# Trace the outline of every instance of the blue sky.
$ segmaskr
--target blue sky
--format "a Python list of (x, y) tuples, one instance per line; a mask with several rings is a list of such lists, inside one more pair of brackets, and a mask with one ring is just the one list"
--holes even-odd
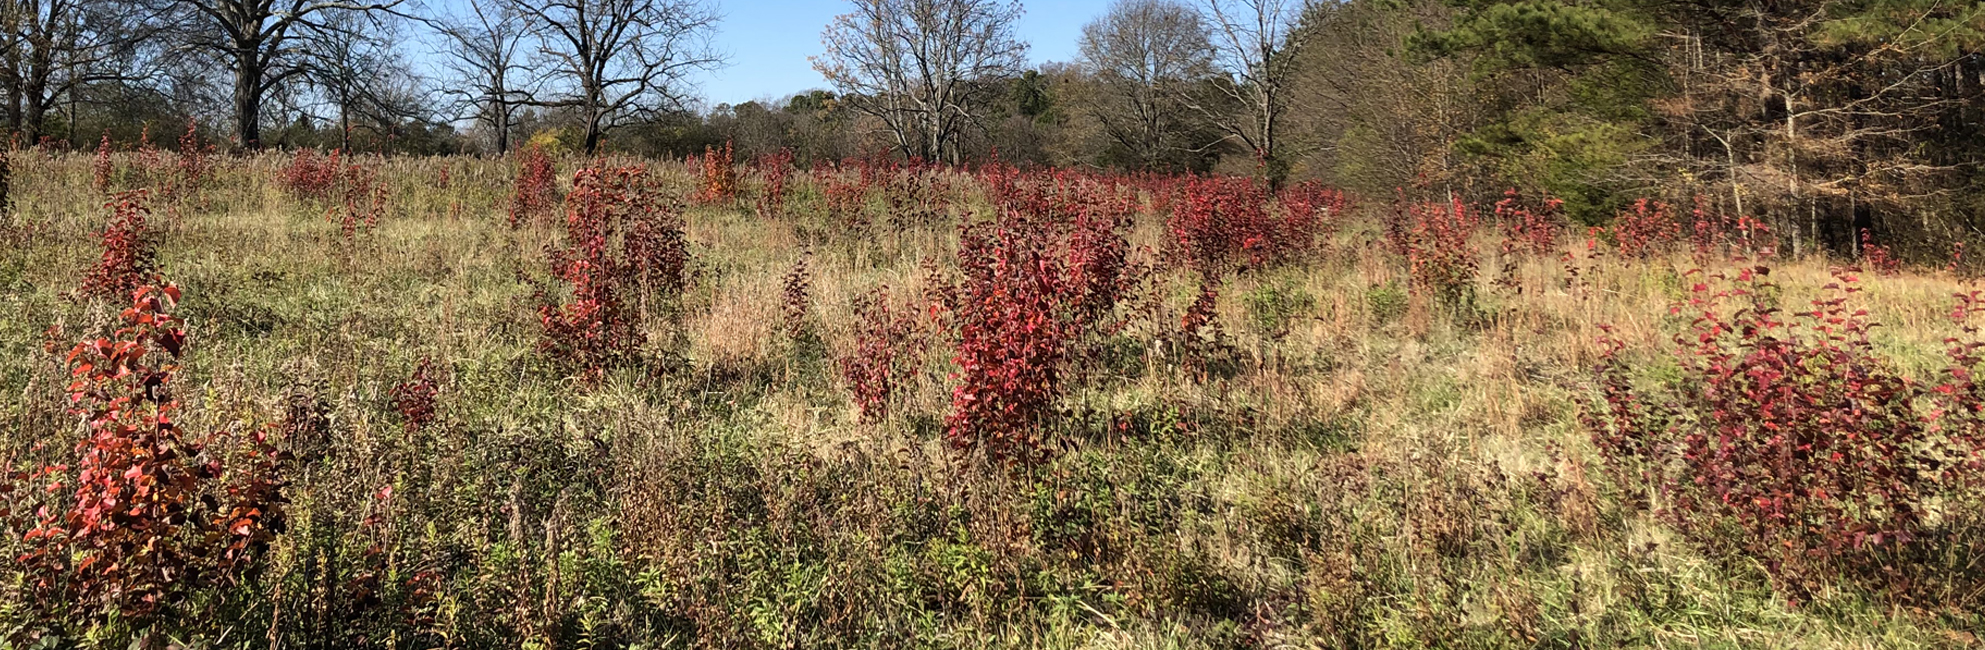
[[(803, 90), (825, 87), (824, 80), (812, 68), (808, 57), (822, 53), (820, 34), (833, 17), (850, 11), (846, 0), (717, 0), (724, 17), (714, 42), (730, 58), (728, 67), (702, 75), (699, 94), (712, 106), (723, 103), (733, 104), (764, 98), (782, 98)], [(1036, 64), (1051, 61), (1064, 62), (1074, 60), (1081, 27), (1106, 11), (1111, 0), (1080, 0), (1058, 1), (1038, 0), (1024, 3), (1025, 12), (1016, 31), (1030, 46), (1029, 59)]]

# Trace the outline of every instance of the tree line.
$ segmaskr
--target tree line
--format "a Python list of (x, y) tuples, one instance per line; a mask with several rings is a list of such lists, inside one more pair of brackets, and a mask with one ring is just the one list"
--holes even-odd
[(1274, 184), (1317, 178), (1383, 201), (1400, 192), (1485, 198), (1510, 189), (1563, 199), (1569, 218), (1599, 224), (1640, 196), (1764, 219), (1795, 249), (1851, 252), (1869, 232), (1927, 255), (1942, 254), (1935, 243), (1977, 232), (1984, 75), (1985, 5), (1901, 0), (1120, 0), (1083, 29), (1076, 60), (1032, 66), (1015, 26), (1024, 8), (1014, 0), (855, 0), (822, 31), (821, 87), (779, 99), (703, 108), (689, 79), (724, 63), (711, 43), (721, 9), (703, 0), (479, 0), (437, 9), (398, 0), (0, 0), (0, 74), (7, 125), (24, 142), (87, 147), (101, 132), (129, 142), (144, 125), (193, 120), (216, 127), (237, 147), (333, 147), (417, 153), (503, 153), (527, 142), (574, 151), (680, 155), (730, 141), (746, 156), (790, 149), (803, 161), (882, 155), (959, 164), (985, 160), (1134, 171), (1249, 173)]

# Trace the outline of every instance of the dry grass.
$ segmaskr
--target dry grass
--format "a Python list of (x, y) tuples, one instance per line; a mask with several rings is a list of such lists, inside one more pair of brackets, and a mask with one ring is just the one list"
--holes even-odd
[[(286, 396), (299, 391), (328, 410), (333, 443), (297, 466), (291, 527), (261, 577), (172, 624), (188, 641), (209, 645), (571, 647), (588, 643), (720, 647), (1675, 647), (1947, 647), (1967, 644), (1979, 621), (1973, 612), (1893, 612), (1847, 590), (1824, 602), (1788, 606), (1757, 573), (1699, 556), (1602, 482), (1575, 411), (1605, 323), (1651, 361), (1679, 325), (1666, 308), (1686, 287), (1689, 258), (1601, 262), (1571, 289), (1557, 260), (1526, 260), (1520, 294), (1481, 283), (1470, 306), (1443, 305), (1409, 294), (1402, 265), (1375, 245), (1377, 227), (1353, 219), (1319, 260), (1237, 277), (1223, 285), (1218, 317), (1232, 363), (1199, 382), (1141, 343), (1191, 300), (1191, 278), (1166, 270), (1147, 283), (1169, 314), (1127, 329), (1128, 357), (1087, 367), (1067, 397), (1060, 455), (1041, 466), (1007, 471), (943, 449), (936, 434), (949, 402), (949, 351), (933, 345), (889, 421), (861, 424), (831, 361), (853, 349), (851, 299), (878, 287), (917, 296), (927, 258), (949, 266), (956, 235), (950, 224), (848, 237), (817, 221), (816, 197), (802, 180), (794, 219), (769, 223), (730, 205), (687, 208), (696, 279), (678, 306), (651, 305), (652, 341), (680, 334), (689, 369), (670, 374), (624, 371), (593, 387), (558, 376), (536, 353), (528, 277), (542, 276), (551, 226), (509, 230), (501, 216), (510, 171), (503, 161), (393, 159), (384, 163), (394, 208), (380, 227), (347, 244), (318, 209), (291, 201), (270, 182), (283, 157), (230, 160), (200, 203), (174, 208), (164, 240), (166, 274), (186, 287), (195, 348), (187, 391), (195, 426), (283, 420)], [(57, 365), (39, 350), (49, 324), (71, 337), (106, 326), (109, 307), (66, 297), (95, 253), (88, 234), (99, 222), (85, 157), (17, 158), (14, 230), (36, 233), (0, 250), (0, 390), (0, 458), (18, 464), (64, 451), (73, 427), (59, 414)], [(1941, 318), (1960, 281), (1933, 272), (1869, 278), (1860, 300), (1878, 322), (1881, 349), (1911, 371), (1928, 372), (1953, 328)], [(425, 355), (445, 368), (440, 425), (419, 435), (402, 432), (382, 395)], [(809, 352), (784, 335), (781, 279), (808, 252), (820, 349)], [(1830, 279), (1825, 260), (1773, 263), (1788, 305), (1810, 298)], [(66, 628), (71, 622), (38, 620), (0, 587), (0, 636)], [(1271, 291), (1298, 304), (1279, 337), (1258, 325)], [(1147, 214), (1131, 233), (1133, 245), (1159, 250), (1163, 224)], [(1114, 434), (1096, 420), (1116, 413), (1150, 425), (1132, 436)], [(367, 571), (389, 576), (369, 599), (341, 590)], [(663, 176), (685, 197), (694, 176), (665, 162)], [(405, 586), (421, 571), (439, 576), (432, 594)], [(389, 506), (367, 501), (384, 485), (399, 494)]]

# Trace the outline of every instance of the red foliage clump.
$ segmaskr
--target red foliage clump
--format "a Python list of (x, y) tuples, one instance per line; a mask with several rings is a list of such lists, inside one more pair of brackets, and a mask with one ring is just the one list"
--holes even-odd
[(1413, 207), (1414, 225), (1407, 239), (1406, 250), (1413, 287), (1419, 291), (1430, 291), (1441, 298), (1456, 299), (1464, 297), (1472, 288), (1477, 268), (1474, 250), (1468, 240), (1476, 219), (1465, 204), (1456, 199), (1446, 203), (1425, 203)]
[[(1758, 559), (1782, 588), (1799, 597), (1832, 581), (1836, 569), (1858, 578), (1893, 579), (1897, 553), (1926, 532), (1930, 505), (1974, 484), (1984, 427), (1985, 390), (1973, 381), (1979, 343), (1953, 344), (1946, 381), (1932, 388), (1910, 380), (1874, 351), (1865, 312), (1847, 307), (1848, 297), (1859, 290), (1851, 269), (1837, 271), (1831, 294), (1790, 315), (1776, 305), (1778, 293), (1763, 267), (1746, 268), (1733, 278), (1698, 275), (1690, 296), (1674, 310), (1694, 317), (1689, 330), (1676, 336), (1674, 353), (1685, 378), (1673, 391), (1646, 391), (1634, 385), (1622, 342), (1611, 340), (1597, 374), (1604, 403), (1590, 408), (1585, 420), (1616, 478), (1629, 485), (1650, 484), (1659, 493), (1660, 514), (1704, 547)], [(1960, 295), (1960, 316), (1977, 301)]]
[(335, 149), (327, 156), (319, 157), (312, 149), (301, 149), (278, 177), (278, 184), (295, 199), (315, 202), (324, 206), (326, 220), (338, 226), (346, 242), (353, 241), (360, 230), (373, 228), (383, 216), (388, 206), (388, 195), (385, 183), (380, 180), (376, 164), (363, 164)]
[(920, 361), (919, 311), (911, 305), (891, 303), (886, 286), (857, 297), (854, 302), (856, 316), (854, 349), (836, 361), (839, 371), (853, 397), (864, 421), (875, 422), (886, 418), (898, 386)]
[(1655, 253), (1667, 250), (1681, 239), (1680, 223), (1673, 218), (1665, 204), (1646, 198), (1637, 199), (1631, 208), (1615, 217), (1611, 229), (1620, 253), (1625, 257), (1640, 259)]
[(634, 314), (624, 304), (614, 284), (601, 276), (608, 275), (602, 268), (582, 260), (567, 260), (557, 268), (557, 277), (571, 286), (571, 299), (561, 304), (545, 302), (537, 309), (545, 333), (539, 346), (553, 357), (595, 380), (609, 367), (630, 361), (645, 340)]
[(1233, 177), (1214, 177), (1183, 180), (1179, 199), (1174, 205), (1167, 224), (1173, 254), (1189, 268), (1204, 274), (1222, 274), (1239, 266), (1250, 259), (1259, 259), (1273, 248), (1266, 209), (1266, 187), (1252, 179)]
[(1522, 290), (1519, 268), (1524, 256), (1547, 257), (1557, 246), (1558, 236), (1563, 224), (1561, 213), (1562, 201), (1555, 198), (1547, 198), (1541, 205), (1533, 206), (1526, 203), (1516, 189), (1510, 188), (1494, 206), (1494, 215), (1502, 235), (1500, 250), (1502, 265), (1500, 276), (1496, 280), (1496, 285)]
[(1063, 361), (1076, 334), (1075, 323), (1062, 311), (1062, 296), (1072, 294), (1068, 269), (1049, 251), (1041, 229), (1014, 224), (970, 227), (961, 235), (959, 262), (963, 275), (952, 311), (958, 337), (956, 357), (958, 385), (953, 389), (952, 412), (946, 422), (946, 438), (959, 448), (981, 447), (996, 458), (1024, 458), (1040, 447), (1039, 427), (1059, 394)]
[[(379, 179), (377, 169), (370, 166), (352, 164), (334, 170), (334, 180), (331, 186), (331, 193), (337, 200), (327, 211), (327, 220), (339, 225), (342, 234), (347, 242), (353, 241), (361, 229), (368, 230), (375, 227), (386, 211), (388, 199), (386, 185)], [(331, 164), (337, 165), (335, 154)]]
[(1525, 203), (1516, 189), (1510, 188), (1494, 206), (1494, 215), (1503, 235), (1501, 250), (1506, 257), (1523, 251), (1538, 257), (1548, 257), (1557, 247), (1559, 234), (1564, 224), (1562, 212), (1563, 200), (1548, 196), (1541, 204), (1534, 206)]
[(150, 211), (147, 205), (148, 194), (147, 190), (135, 190), (114, 195), (105, 205), (112, 215), (108, 224), (99, 234), (102, 252), (98, 262), (86, 274), (79, 291), (84, 295), (115, 300), (128, 296), (134, 290), (152, 282), (158, 269), (154, 242), (155, 234), (147, 222)]
[(436, 415), (437, 375), (431, 359), (423, 357), (409, 380), (395, 385), (389, 392), (390, 407), (401, 415), (404, 427), (410, 432), (416, 432), (432, 424)]
[[(862, 232), (866, 230), (867, 220), (864, 209), (867, 198), (876, 181), (875, 173), (872, 167), (858, 162), (853, 165), (823, 165), (814, 167), (812, 171), (813, 180), (820, 189), (825, 205), (826, 220), (830, 226), (849, 232)], [(848, 173), (849, 166), (853, 167), (853, 174)]]
[(1274, 252), (1278, 257), (1288, 260), (1300, 259), (1316, 252), (1319, 242), (1333, 233), (1339, 219), (1348, 212), (1352, 203), (1343, 191), (1327, 187), (1314, 180), (1283, 188), (1278, 195), (1278, 201), (1283, 212)]
[(1729, 218), (1721, 210), (1711, 207), (1707, 197), (1699, 194), (1693, 198), (1694, 207), (1691, 212), (1692, 217), (1689, 237), (1694, 256), (1698, 264), (1706, 264), (1710, 261), (1726, 255), (1729, 244), (1728, 240), (1732, 225)]
[(1131, 264), (1129, 243), (1122, 234), (1129, 226), (1132, 217), (1124, 210), (1130, 207), (1128, 203), (1119, 203), (1114, 211), (1108, 202), (1099, 201), (1086, 204), (1090, 208), (1081, 212), (1070, 225), (1066, 256), (1071, 294), (1064, 297), (1078, 320), (1086, 326), (1098, 323), (1110, 313), (1140, 279), (1141, 269)]
[(1138, 277), (1129, 260), (1129, 246), (1122, 234), (1131, 224), (1139, 204), (1134, 189), (1110, 180), (1064, 170), (1026, 173), (995, 164), (982, 172), (1003, 221), (1042, 240), (1041, 245), (1055, 250), (1067, 268), (1070, 294), (1061, 298), (1086, 325), (1092, 325), (1110, 312)]
[(112, 147), (108, 131), (104, 131), (93, 161), (92, 169), (93, 173), (92, 180), (93, 187), (99, 192), (108, 192), (114, 171), (114, 164), (112, 156)]
[(556, 171), (550, 158), (541, 148), (534, 145), (525, 147), (518, 155), (518, 170), (508, 210), (508, 223), (513, 228), (523, 223), (531, 223), (550, 218), (555, 214), (557, 198), (557, 180)]
[(1882, 275), (1895, 275), (1901, 272), (1901, 261), (1895, 258), (1888, 247), (1874, 243), (1870, 229), (1864, 228), (1859, 231), (1860, 245), (1862, 258), (1867, 267)]
[(197, 132), (197, 122), (189, 118), (186, 130), (179, 139), (179, 150), (176, 165), (178, 176), (171, 182), (166, 184), (163, 190), (171, 196), (189, 196), (195, 194), (205, 185), (213, 170), (211, 155), (214, 147), (209, 144), (202, 145)]
[(727, 141), (723, 149), (719, 150), (707, 145), (705, 154), (701, 160), (702, 184), (695, 198), (698, 203), (711, 204), (732, 201), (737, 197), (739, 186), (738, 176), (734, 163), (732, 144)]
[(1761, 259), (1773, 256), (1776, 250), (1776, 242), (1769, 226), (1761, 220), (1748, 216), (1740, 215), (1737, 220), (1737, 230), (1743, 253), (1745, 259)]
[(320, 158), (313, 149), (300, 149), (289, 164), (284, 168), (278, 178), (278, 184), (291, 196), (300, 200), (330, 201), (338, 183), (342, 151), (333, 150), (328, 157)]
[(147, 124), (142, 130), (136, 152), (136, 161), (127, 172), (126, 180), (139, 187), (150, 188), (158, 195), (168, 199), (178, 197), (180, 181), (176, 164), (167, 158), (172, 154), (155, 146), (149, 137), (151, 125)]
[(881, 178), (881, 193), (886, 206), (891, 225), (898, 228), (933, 225), (946, 213), (946, 198), (949, 194), (941, 167), (914, 159), (903, 164), (892, 160), (869, 163)]
[(50, 484), (45, 490), (28, 490), (11, 506), (8, 518), (33, 516), (23, 540), (27, 550), (16, 560), (29, 577), (38, 607), (69, 608), (75, 614), (145, 620), (184, 602), (193, 589), (228, 584), (254, 563), (283, 522), (282, 455), (267, 442), (266, 429), (256, 428), (243, 437), (222, 432), (191, 437), (175, 423), (179, 405), (170, 392), (188, 337), (169, 311), (181, 295), (176, 286), (140, 286), (129, 295), (133, 305), (122, 313), (124, 325), (113, 337), (82, 341), (66, 356), (73, 380), (67, 387), (72, 408), (89, 430), (75, 448), (75, 465), (47, 465), (31, 475)]
[(560, 303), (540, 295), (539, 316), (545, 331), (540, 347), (569, 367), (596, 379), (606, 368), (634, 361), (645, 338), (638, 323), (640, 314), (625, 302), (657, 291), (674, 292), (683, 288), (689, 255), (679, 215), (664, 204), (641, 167), (583, 169), (575, 175), (573, 192), (567, 197), (566, 248), (553, 253), (553, 274), (570, 287), (570, 299)]
[(792, 174), (795, 170), (793, 163), (794, 155), (789, 149), (782, 149), (779, 153), (759, 156), (753, 167), (764, 183), (756, 203), (756, 214), (763, 219), (773, 219), (783, 216), (790, 189), (789, 185)]
[(1009, 212), (991, 223), (967, 225), (961, 234), (958, 257), (962, 278), (944, 293), (956, 341), (952, 412), (946, 419), (946, 439), (959, 448), (982, 448), (993, 458), (1025, 461), (1042, 450), (1042, 426), (1060, 396), (1065, 364), (1079, 338), (1111, 311), (1122, 292), (1124, 243), (1116, 220), (1095, 215), (1078, 218), (1079, 230), (1069, 233), (1046, 215)]

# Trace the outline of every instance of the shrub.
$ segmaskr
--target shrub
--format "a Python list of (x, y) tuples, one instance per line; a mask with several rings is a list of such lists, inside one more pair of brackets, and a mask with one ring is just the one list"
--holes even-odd
[(1135, 207), (1132, 197), (1109, 186), (1071, 177), (1041, 176), (1012, 182), (1003, 192), (1005, 209), (994, 221), (963, 226), (958, 251), (959, 281), (938, 291), (940, 305), (950, 317), (956, 345), (952, 412), (946, 420), (946, 438), (958, 448), (981, 448), (994, 458), (1008, 461), (1033, 459), (1042, 449), (1041, 427), (1060, 395), (1065, 363), (1083, 334), (1097, 330), (1133, 281), (1122, 231)]
[(1426, 203), (1413, 207), (1415, 223), (1408, 239), (1406, 253), (1414, 290), (1428, 292), (1444, 300), (1464, 300), (1472, 291), (1477, 268), (1473, 249), (1468, 240), (1474, 221), (1466, 205), (1456, 199), (1448, 203)]
[(556, 209), (557, 195), (557, 183), (556, 172), (550, 157), (539, 147), (534, 144), (518, 153), (518, 169), (508, 210), (508, 224), (514, 228), (522, 223), (535, 222), (551, 218)]
[(142, 189), (116, 194), (105, 205), (112, 215), (107, 225), (99, 234), (102, 253), (97, 263), (86, 274), (79, 291), (84, 295), (114, 300), (129, 296), (132, 291), (151, 282), (158, 268), (154, 241), (155, 233), (146, 222), (150, 213), (147, 206), (148, 192)]
[(540, 291), (539, 317), (545, 333), (540, 347), (569, 368), (596, 380), (606, 368), (635, 362), (645, 341), (639, 322), (641, 313), (625, 303), (629, 299), (644, 299), (652, 294), (674, 295), (684, 287), (689, 256), (679, 215), (663, 203), (641, 167), (587, 168), (575, 174), (573, 191), (567, 198), (566, 247), (553, 253), (553, 275), (569, 286), (569, 300), (556, 301)]
[(855, 401), (863, 421), (877, 422), (887, 418), (898, 386), (920, 361), (919, 312), (912, 305), (892, 303), (885, 286), (856, 297), (855, 302), (855, 347), (837, 361), (839, 372)]
[(1615, 217), (1611, 229), (1621, 255), (1630, 258), (1641, 259), (1655, 253), (1667, 250), (1680, 240), (1680, 224), (1673, 218), (1665, 204), (1646, 198), (1637, 199), (1631, 208)]
[(390, 407), (401, 416), (403, 425), (408, 432), (417, 432), (432, 424), (436, 415), (437, 376), (431, 358), (423, 357), (409, 379), (396, 385), (389, 391)]
[(958, 448), (981, 448), (994, 458), (1009, 460), (1029, 458), (1041, 449), (1040, 426), (1060, 394), (1062, 364), (1079, 328), (1064, 297), (1074, 295), (1069, 270), (1053, 249), (1046, 226), (1012, 218), (993, 223), (968, 226), (961, 235), (958, 255), (962, 276), (954, 303), (949, 305), (957, 335), (955, 386), (951, 413), (946, 422), (946, 438)]
[(1862, 228), (1859, 233), (1860, 250), (1863, 263), (1869, 268), (1882, 275), (1895, 275), (1901, 272), (1901, 260), (1894, 257), (1888, 247), (1874, 243), (1870, 229)]
[(616, 268), (617, 280), (644, 298), (652, 294), (675, 295), (684, 289), (688, 281), (688, 268), (691, 260), (682, 217), (648, 185), (644, 173), (636, 173), (609, 180), (606, 189), (585, 199), (599, 211), (588, 217), (594, 223), (584, 229), (610, 236), (617, 230), (621, 241), (621, 265)]
[(1202, 273), (1223, 274), (1247, 262), (1260, 263), (1276, 252), (1277, 240), (1266, 212), (1266, 189), (1252, 179), (1228, 177), (1189, 179), (1182, 182), (1180, 199), (1175, 204), (1167, 224), (1172, 252), (1187, 268)]
[(899, 228), (927, 226), (938, 222), (946, 213), (944, 177), (939, 167), (915, 159), (904, 165), (891, 160), (872, 164), (880, 170), (882, 194), (892, 226)]
[(556, 265), (555, 276), (570, 286), (570, 298), (563, 302), (555, 302), (541, 295), (538, 313), (544, 332), (539, 348), (570, 369), (596, 381), (611, 366), (625, 365), (634, 359), (645, 339), (638, 325), (636, 314), (627, 308), (609, 270), (585, 258), (563, 260)]
[(1692, 217), (1689, 235), (1692, 250), (1698, 264), (1705, 264), (1714, 259), (1729, 256), (1729, 236), (1732, 229), (1731, 219), (1718, 209), (1711, 207), (1708, 197), (1698, 194), (1693, 199)]
[(1284, 260), (1299, 260), (1316, 253), (1319, 241), (1329, 237), (1335, 230), (1337, 223), (1350, 208), (1350, 200), (1343, 191), (1326, 187), (1314, 180), (1283, 188), (1278, 195), (1278, 201), (1283, 213), (1273, 248), (1275, 256)]
[(1382, 285), (1374, 285), (1368, 288), (1365, 294), (1366, 309), (1374, 321), (1381, 324), (1391, 322), (1406, 314), (1410, 306), (1410, 296), (1393, 283)]
[(379, 180), (377, 167), (354, 164), (338, 167), (335, 155), (332, 160), (332, 181), (329, 187), (329, 196), (335, 199), (327, 210), (326, 219), (338, 225), (346, 242), (354, 242), (360, 230), (369, 230), (375, 227), (386, 211), (388, 195), (385, 183)]
[(149, 123), (142, 127), (136, 153), (138, 160), (134, 170), (147, 187), (152, 186), (156, 175), (168, 169), (163, 160), (164, 156), (160, 149), (154, 146), (149, 137), (150, 127)]
[(1094, 326), (1109, 315), (1139, 280), (1142, 272), (1131, 264), (1128, 243), (1122, 234), (1132, 222), (1128, 211), (1133, 207), (1124, 195), (1115, 195), (1115, 201), (1100, 197), (1082, 202), (1084, 207), (1071, 225), (1066, 257), (1071, 295), (1065, 298), (1074, 312), (1073, 316), (1084, 329)]
[(1502, 267), (1495, 284), (1522, 292), (1519, 270), (1524, 256), (1545, 257), (1557, 246), (1557, 239), (1563, 220), (1561, 214), (1563, 201), (1549, 197), (1540, 205), (1532, 206), (1525, 202), (1513, 187), (1494, 206), (1494, 215), (1502, 235), (1499, 251)]
[(790, 191), (789, 185), (794, 168), (793, 164), (794, 154), (788, 149), (781, 149), (779, 153), (759, 156), (754, 167), (762, 180), (763, 186), (756, 203), (756, 214), (763, 219), (774, 219), (783, 216)]
[(107, 129), (102, 136), (93, 161), (92, 170), (92, 185), (99, 192), (108, 192), (114, 171), (114, 162), (112, 156), (112, 149), (109, 134)]
[(1769, 225), (1758, 219), (1747, 216), (1738, 216), (1737, 227), (1744, 258), (1754, 260), (1775, 256), (1776, 242)]
[(1494, 206), (1494, 215), (1503, 235), (1500, 251), (1506, 256), (1511, 257), (1520, 252), (1540, 257), (1548, 256), (1556, 249), (1561, 228), (1565, 222), (1562, 213), (1563, 200), (1548, 196), (1542, 203), (1533, 206), (1526, 203), (1513, 187)]
[(1301, 286), (1292, 282), (1283, 281), (1278, 283), (1265, 283), (1243, 296), (1252, 327), (1256, 333), (1269, 340), (1282, 340), (1291, 330), (1292, 326), (1312, 313), (1316, 306), (1315, 298)]
[(300, 149), (279, 175), (278, 183), (286, 193), (297, 200), (329, 201), (333, 198), (340, 176), (342, 152), (334, 149), (328, 157), (320, 158), (313, 149)]
[(1780, 587), (1798, 599), (1830, 583), (1835, 569), (1855, 578), (1883, 580), (1908, 571), (1894, 564), (1906, 547), (1926, 534), (1933, 502), (1963, 503), (1953, 498), (1973, 484), (1982, 432), (1976, 413), (1985, 405), (1985, 394), (1972, 382), (1976, 345), (1954, 345), (1946, 382), (1931, 388), (1909, 380), (1873, 351), (1865, 312), (1848, 308), (1847, 298), (1858, 290), (1851, 270), (1838, 271), (1830, 295), (1789, 316), (1775, 304), (1777, 292), (1761, 266), (1729, 278), (1713, 275), (1701, 279), (1675, 311), (1692, 316), (1690, 328), (1675, 337), (1674, 357), (1682, 367), (1682, 380), (1671, 389), (1646, 390), (1634, 385), (1622, 342), (1611, 340), (1597, 373), (1602, 402), (1589, 408), (1585, 421), (1616, 479), (1628, 485), (1652, 484), (1660, 514), (1696, 543), (1716, 554), (1758, 560)]
[(696, 198), (699, 203), (710, 204), (732, 201), (736, 198), (738, 191), (738, 176), (734, 163), (732, 144), (727, 141), (724, 148), (719, 150), (707, 145), (705, 154), (701, 160), (702, 183)]
[(213, 149), (212, 145), (202, 145), (197, 132), (197, 122), (189, 117), (186, 130), (180, 137), (178, 142), (179, 148), (176, 164), (177, 176), (172, 182), (166, 184), (163, 190), (173, 197), (187, 197), (196, 194), (205, 184), (212, 173), (212, 162), (210, 157)]
[(67, 386), (72, 409), (86, 423), (88, 432), (75, 448), (75, 464), (43, 466), (31, 476), (48, 482), (46, 490), (20, 490), (7, 513), (10, 518), (32, 517), (17, 562), (45, 622), (55, 623), (73, 616), (89, 621), (123, 620), (135, 630), (190, 602), (191, 592), (229, 584), (255, 565), (272, 536), (283, 525), (282, 455), (268, 444), (266, 428), (254, 428), (245, 435), (217, 432), (203, 436), (189, 435), (175, 423), (180, 404), (170, 395), (188, 337), (169, 311), (181, 294), (175, 286), (136, 288), (115, 337), (81, 341), (66, 356), (73, 381)]
[(813, 169), (812, 176), (822, 195), (826, 220), (829, 227), (849, 233), (865, 232), (867, 224), (864, 205), (875, 180), (872, 168), (864, 164), (856, 164), (853, 175), (847, 173), (845, 165), (835, 166), (818, 166)]

